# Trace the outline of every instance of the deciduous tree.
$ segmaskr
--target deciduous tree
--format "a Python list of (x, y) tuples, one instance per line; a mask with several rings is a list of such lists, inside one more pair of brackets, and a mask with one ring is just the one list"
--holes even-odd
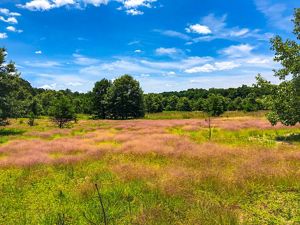
[(144, 110), (144, 97), (143, 92), (138, 81), (134, 79), (129, 75), (124, 75), (114, 81), (112, 85), (108, 90), (107, 96), (108, 108), (108, 113), (110, 118), (117, 119), (125, 119), (138, 118), (143, 117), (145, 113)]
[(58, 125), (59, 128), (62, 128), (72, 121), (76, 121), (76, 116), (74, 107), (72, 104), (71, 100), (67, 97), (63, 95), (61, 96), (55, 100), (50, 108), (50, 113), (51, 119), (54, 123)]

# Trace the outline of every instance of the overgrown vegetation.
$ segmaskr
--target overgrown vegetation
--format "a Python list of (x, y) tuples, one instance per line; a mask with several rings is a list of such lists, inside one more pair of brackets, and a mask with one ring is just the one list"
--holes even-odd
[[(208, 143), (207, 123), (204, 119), (190, 120), (153, 120), (107, 121), (104, 125), (102, 121), (81, 120), (74, 128), (61, 130), (56, 128), (46, 119), (38, 119), (36, 126), (28, 127), (26, 123), (20, 124), (18, 120), (14, 121), (0, 133), (10, 140), (5, 144), (0, 145), (0, 224), (104, 224), (104, 209), (107, 224), (237, 224), (299, 224), (300, 207), (299, 158), (300, 139), (293, 135), (299, 132), (300, 126), (289, 128), (277, 125), (274, 129), (263, 117), (253, 117), (249, 115), (242, 117), (225, 117), (215, 118), (212, 123), (215, 134)], [(97, 183), (99, 192), (94, 188)], [(102, 200), (102, 208), (99, 196)]]

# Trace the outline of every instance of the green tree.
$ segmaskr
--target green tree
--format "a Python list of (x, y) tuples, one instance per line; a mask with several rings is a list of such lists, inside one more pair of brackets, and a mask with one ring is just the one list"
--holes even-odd
[(208, 115), (208, 119), (209, 135), (209, 139), (210, 141), (212, 136), (211, 123), (211, 117), (217, 117), (223, 114), (227, 109), (227, 102), (225, 98), (222, 95), (218, 94), (210, 94), (207, 99), (204, 108), (204, 113), (205, 111)]
[(171, 96), (167, 98), (167, 100), (165, 108), (166, 111), (175, 111), (178, 103), (179, 99), (177, 96), (173, 95), (171, 95)]
[(34, 126), (35, 124), (35, 119), (40, 115), (41, 111), (41, 106), (39, 104), (38, 100), (35, 98), (34, 97), (29, 106), (29, 110), (28, 114), (29, 116), (28, 121), (28, 125), (30, 126)]
[(257, 111), (261, 108), (260, 104), (256, 99), (256, 95), (253, 93), (249, 93), (251, 94), (248, 94), (246, 98), (242, 100), (242, 107), (245, 112), (250, 112)]
[(163, 110), (163, 99), (161, 95), (159, 94), (146, 94), (144, 98), (145, 104), (145, 108), (146, 112), (151, 113), (155, 113), (162, 112)]
[(275, 76), (279, 77), (282, 82), (278, 87), (272, 89), (273, 93), (273, 97), (272, 112), (268, 116), (268, 118), (273, 125), (277, 124), (279, 122), (283, 123), (284, 125), (291, 126), (295, 125), (300, 122), (300, 44), (298, 43), (300, 39), (300, 8), (296, 8), (294, 16), (294, 33), (296, 37), (296, 40), (289, 40), (283, 41), (281, 37), (277, 36), (272, 39), (271, 38), (272, 48), (275, 52), (274, 60), (281, 63), (282, 67), (281, 69), (275, 71)]
[(21, 78), (19, 73), (16, 68), (13, 62), (7, 64), (5, 60), (7, 54), (5, 48), (0, 48), (0, 125), (7, 125), (9, 117), (15, 117), (26, 116), (28, 105), (33, 94), (33, 89), (29, 83)]
[(192, 101), (192, 110), (195, 111), (203, 111), (205, 103), (205, 99), (201, 98), (197, 99)]
[(233, 103), (235, 110), (242, 110), (243, 109), (242, 104), (243, 99), (240, 97), (238, 97), (234, 99), (233, 102)]
[(63, 95), (53, 101), (53, 103), (49, 110), (50, 112), (51, 119), (54, 123), (58, 125), (59, 128), (62, 128), (72, 121), (76, 121), (76, 116), (74, 107), (71, 100), (67, 97)]
[(187, 97), (183, 97), (179, 99), (177, 104), (176, 106), (176, 110), (179, 111), (190, 111), (192, 110), (190, 101), (189, 100)]
[(108, 107), (107, 96), (108, 90), (111, 86), (112, 85), (110, 81), (106, 79), (102, 79), (101, 81), (96, 82), (92, 92), (92, 96), (93, 106), (94, 112), (98, 118), (105, 119), (107, 116), (107, 105)]
[(143, 92), (138, 81), (134, 80), (132, 76), (128, 75), (124, 75), (114, 81), (112, 85), (108, 90), (107, 97), (108, 109), (109, 117), (115, 119), (125, 119), (138, 118), (143, 117), (145, 113), (144, 104), (144, 97)]

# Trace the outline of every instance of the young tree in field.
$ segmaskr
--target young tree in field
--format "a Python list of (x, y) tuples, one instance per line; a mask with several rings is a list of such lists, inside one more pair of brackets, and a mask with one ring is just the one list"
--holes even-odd
[[(268, 114), (268, 118), (272, 125), (275, 125), (279, 122), (283, 123), (284, 125), (291, 126), (295, 125), (300, 122), (300, 43), (299, 45), (300, 37), (300, 8), (295, 10), (294, 27), (294, 33), (296, 37), (296, 40), (289, 40), (283, 41), (281, 37), (277, 36), (271, 40), (272, 48), (275, 52), (275, 56), (274, 60), (281, 63), (282, 68), (274, 72), (276, 76), (283, 81), (277, 88), (273, 88), (273, 97), (272, 112)], [(260, 80), (260, 83), (267, 83)]]
[(31, 102), (29, 106), (29, 112), (28, 125), (30, 126), (34, 126), (35, 124), (35, 120), (40, 114), (41, 108), (39, 104), (37, 99), (35, 97)]
[(124, 75), (114, 81), (112, 85), (108, 90), (107, 99), (108, 105), (108, 109), (109, 117), (115, 119), (125, 119), (138, 118), (143, 117), (145, 113), (144, 110), (144, 97), (143, 92), (139, 84), (139, 82), (134, 79), (129, 75)]
[(63, 95), (55, 100), (54, 101), (52, 106), (51, 106), (49, 111), (50, 111), (51, 120), (56, 124), (57, 124), (59, 128), (62, 128), (72, 121), (76, 121), (76, 116), (74, 107), (72, 104), (71, 100), (67, 97)]
[(206, 103), (204, 107), (204, 113), (205, 111), (208, 115), (209, 136), (209, 140), (211, 140), (212, 135), (211, 124), (211, 117), (217, 117), (223, 114), (227, 109), (226, 99), (222, 96), (220, 95), (213, 94), (209, 95), (206, 101)]
[(107, 94), (108, 90), (111, 86), (112, 85), (110, 81), (106, 79), (102, 79), (101, 81), (95, 83), (95, 85), (92, 92), (92, 96), (93, 108), (95, 113), (97, 117), (101, 119), (105, 119), (107, 116), (107, 108), (108, 104), (107, 99)]

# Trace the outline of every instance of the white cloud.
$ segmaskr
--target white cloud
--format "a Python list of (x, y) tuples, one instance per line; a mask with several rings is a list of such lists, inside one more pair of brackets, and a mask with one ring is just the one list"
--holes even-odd
[(91, 4), (97, 7), (103, 4), (104, 5), (108, 4), (109, 0), (82, 0), (84, 4)]
[(214, 60), (213, 59), (212, 57), (185, 57), (185, 58), (178, 60), (159, 62), (152, 61), (146, 60), (141, 60), (140, 63), (144, 66), (145, 66), (158, 69), (161, 70), (185, 70), (192, 67), (200, 65), (204, 65), (203, 64)]
[(129, 46), (134, 45), (140, 44), (140, 41), (132, 41), (128, 43)]
[(241, 44), (239, 45), (233, 45), (219, 51), (219, 53), (233, 58), (238, 57), (242, 57), (250, 55), (252, 51), (252, 50), (256, 47), (248, 44)]
[(6, 33), (0, 33), (0, 39), (6, 39), (8, 37)]
[(28, 2), (23, 5), (19, 4), (16, 6), (23, 8), (24, 8), (34, 11), (42, 11), (49, 10), (55, 7), (55, 5), (47, 0), (33, 0), (29, 2)]
[(7, 23), (13, 24), (17, 24), (18, 22), (18, 20), (14, 17), (8, 17), (6, 20), (4, 17), (0, 16), (0, 20)]
[(123, 4), (124, 4), (124, 7), (128, 9), (141, 7), (142, 6), (150, 8), (152, 7), (152, 3), (156, 2), (156, 0), (125, 0)]
[(217, 39), (221, 39), (236, 40), (248, 38), (254, 38), (258, 40), (269, 40), (271, 34), (267, 33), (261, 33), (261, 31), (257, 29), (252, 30), (248, 28), (232, 27), (228, 27), (226, 22), (227, 18), (226, 14), (219, 17), (213, 14), (209, 14), (201, 19), (199, 24), (192, 25), (186, 28), (186, 32), (199, 34), (199, 36), (188, 41), (186, 44), (191, 44), (203, 41), (211, 41)]
[[(79, 5), (79, 1), (77, 0), (32, 0), (28, 2), (22, 5), (23, 4), (18, 4), (17, 6), (21, 8), (24, 8), (33, 11), (45, 11), (65, 6), (71, 6), (78, 7)], [(98, 2), (100, 2), (100, 0), (82, 0), (83, 3), (88, 4), (92, 4), (96, 6), (98, 6)], [(106, 0), (101, 0), (101, 2), (104, 1)]]
[(57, 84), (55, 83), (51, 84), (46, 84), (39, 87), (40, 88), (48, 90), (52, 90), (56, 89)]
[(187, 28), (186, 29), (187, 32), (190, 33), (205, 34), (211, 34), (212, 32), (208, 26), (197, 24), (193, 25), (191, 25)]
[(169, 71), (171, 72), (166, 73), (171, 76), (175, 75), (177, 74), (173, 71)]
[(186, 73), (197, 73), (206, 72), (210, 72), (215, 71), (215, 67), (213, 65), (209, 64), (206, 64), (202, 66), (195, 67), (185, 70)]
[(243, 36), (247, 34), (250, 30), (246, 28), (245, 28), (238, 30), (234, 30), (229, 33), (230, 36), (237, 37)]
[(24, 30), (16, 29), (16, 28), (12, 26), (8, 26), (6, 29), (9, 31), (17, 33), (22, 33), (23, 31)]
[(126, 13), (129, 15), (133, 15), (134, 16), (138, 15), (142, 15), (145, 13), (141, 11), (136, 9), (129, 9), (125, 11), (127, 12)]
[(47, 11), (56, 8), (67, 6), (76, 8), (80, 9), (84, 9), (86, 6), (91, 5), (98, 7), (102, 5), (106, 5), (110, 2), (117, 2), (122, 5), (116, 9), (120, 10), (124, 10), (128, 15), (141, 15), (145, 13), (139, 9), (142, 7), (151, 8), (152, 8), (154, 2), (155, 4), (156, 0), (31, 0), (23, 4), (19, 4), (17, 5), (18, 7), (27, 9), (33, 11)]
[(10, 12), (10, 10), (5, 8), (0, 8), (0, 14), (2, 14), (6, 16), (13, 17), (21, 16), (21, 14), (16, 12)]
[(190, 69), (185, 70), (185, 72), (190, 74), (195, 73), (207, 73), (211, 72), (218, 71), (230, 70), (236, 68), (240, 66), (241, 65), (231, 61), (226, 61), (224, 62), (217, 62), (213, 64), (206, 64), (202, 66), (190, 68)]
[(133, 52), (137, 53), (142, 53), (142, 50), (138, 49)]
[(82, 86), (84, 84), (80, 82), (70, 82), (66, 84), (69, 86), (78, 87), (78, 86)]
[(54, 61), (36, 61), (30, 62), (32, 61), (26, 61), (25, 64), (26, 65), (30, 67), (45, 68), (50, 68), (57, 67), (61, 65), (61, 63)]
[(228, 62), (217, 62), (216, 61), (215, 66), (217, 70), (217, 71), (230, 70), (241, 66), (241, 65), (235, 62), (231, 61), (226, 61)]
[(74, 0), (53, 0), (53, 5), (54, 3), (55, 7), (61, 7), (66, 5), (70, 5), (69, 4), (71, 5), (76, 3), (75, 2)]
[(42, 51), (40, 50), (36, 51), (35, 50), (35, 54), (42, 54)]
[(155, 51), (157, 55), (162, 55), (173, 56), (181, 52), (179, 49), (173, 48), (161, 48), (163, 47), (156, 49)]
[(75, 59), (74, 58), (74, 63), (78, 64), (79, 65), (91, 65), (96, 64), (100, 62), (98, 59), (86, 57), (82, 55), (78, 54), (73, 54), (73, 56)]

